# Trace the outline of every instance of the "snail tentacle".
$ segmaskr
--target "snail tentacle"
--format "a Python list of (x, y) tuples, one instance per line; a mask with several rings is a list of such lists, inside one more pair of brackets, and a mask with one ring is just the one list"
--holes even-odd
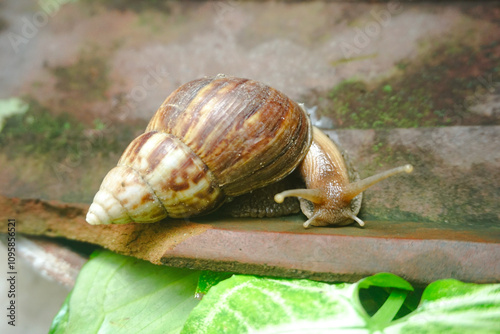
[(321, 221), (316, 221), (316, 217), (317, 218), (319, 214), (317, 213), (314, 215), (305, 222), (303, 223), (303, 227), (307, 229), (308, 228), (311, 226), (327, 226), (321, 224)]
[(350, 213), (349, 217), (355, 221), (362, 227), (366, 226), (365, 225), (364, 221), (362, 220), (358, 217), (350, 212), (348, 213)]
[(407, 173), (411, 173), (413, 170), (413, 166), (409, 164), (401, 166), (379, 173), (356, 182), (348, 184), (345, 191), (345, 199), (352, 199), (365, 190), (375, 184), (385, 179), (390, 177), (404, 172)]
[(282, 203), (286, 197), (299, 197), (310, 201), (314, 203), (323, 203), (325, 200), (324, 196), (321, 191), (322, 190), (316, 189), (290, 189), (292, 190), (287, 190), (280, 193), (276, 194), (274, 198), (277, 203)]

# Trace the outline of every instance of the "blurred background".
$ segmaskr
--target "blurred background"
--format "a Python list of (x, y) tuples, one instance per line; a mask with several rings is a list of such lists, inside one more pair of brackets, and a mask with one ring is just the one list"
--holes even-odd
[[(315, 124), (327, 130), (349, 150), (362, 175), (407, 161), (417, 166), (415, 178), (378, 186), (378, 192), (367, 194), (364, 215), (370, 218), (436, 222), (446, 224), (482, 225), (498, 231), (499, 166), (500, 82), (500, 3), (493, 1), (441, 1), (432, 3), (413, 1), (254, 1), (1, 0), (0, 10), (0, 196), (89, 203), (107, 171), (113, 167), (127, 144), (143, 131), (148, 121), (161, 103), (179, 85), (197, 78), (221, 73), (258, 80), (273, 86), (307, 107)], [(40, 276), (41, 269), (18, 255), (19, 267), (18, 327), (14, 329), (1, 320), (1, 333), (45, 333), (70, 288)], [(2, 245), (0, 266), (6, 269), (6, 249)], [(7, 284), (2, 278), (0, 285), (3, 306)], [(379, 198), (389, 198), (388, 203), (381, 203)]]

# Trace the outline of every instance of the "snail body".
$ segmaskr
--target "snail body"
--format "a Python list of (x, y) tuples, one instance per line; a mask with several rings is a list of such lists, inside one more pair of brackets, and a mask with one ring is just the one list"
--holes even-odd
[(404, 165), (375, 175), (362, 180), (357, 173), (349, 169), (343, 156), (336, 145), (322, 132), (314, 126), (313, 131), (313, 142), (305, 158), (299, 167), (300, 173), (306, 184), (307, 189), (298, 189), (286, 190), (275, 195), (275, 202), (282, 203), (286, 197), (299, 197), (302, 211), (309, 219), (303, 225), (306, 229), (310, 226), (348, 225), (355, 221), (362, 227), (365, 223), (357, 217), (361, 206), (362, 192), (371, 186), (389, 177), (403, 172), (410, 173), (414, 168), (410, 165)]
[(131, 222), (146, 223), (156, 222), (166, 218), (181, 218), (202, 215), (214, 211), (231, 198), (248, 193), (281, 180), (298, 168), (307, 189), (284, 190), (275, 196), (276, 202), (281, 202), (287, 197), (299, 197), (301, 209), (309, 219), (303, 226), (348, 225), (354, 220), (363, 225), (362, 221), (356, 217), (361, 203), (361, 192), (369, 186), (389, 176), (405, 171), (411, 171), (409, 165), (350, 184), (349, 172), (340, 152), (330, 139), (318, 129), (312, 127), (308, 116), (303, 108), (280, 92), (257, 81), (220, 75), (215, 77), (198, 79), (182, 85), (167, 98), (150, 121), (145, 132), (130, 143), (117, 164), (105, 177), (85, 219), (89, 224), (127, 223)]

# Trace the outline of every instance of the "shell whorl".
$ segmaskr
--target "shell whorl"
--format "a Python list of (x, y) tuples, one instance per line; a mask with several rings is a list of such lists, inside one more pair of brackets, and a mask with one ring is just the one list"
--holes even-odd
[(176, 138), (169, 134), (150, 131), (138, 137), (131, 143), (123, 154), (116, 167), (107, 174), (89, 210), (87, 220), (90, 224), (141, 222), (145, 223), (155, 222), (167, 217), (180, 218), (213, 210), (223, 202), (223, 195), (212, 174), (199, 158), (185, 145)]
[(145, 133), (132, 141), (115, 167), (106, 176), (89, 210), (87, 221), (91, 224), (142, 222), (155, 222), (167, 217), (180, 218), (209, 213), (222, 204), (227, 196), (237, 196), (280, 180), (293, 171), (306, 154), (311, 142), (311, 126), (308, 116), (302, 108), (283, 94), (266, 85), (252, 80), (221, 76), (192, 81), (180, 87), (165, 100), (148, 125)]
[(147, 131), (156, 130), (173, 134), (193, 150), (214, 174), (225, 194), (231, 196), (240, 195), (281, 179), (293, 171), (305, 156), (312, 140), (311, 124), (307, 115), (301, 107), (282, 93), (264, 84), (253, 80), (221, 76), (213, 78), (205, 78), (193, 81), (182, 86), (165, 100), (148, 125)]

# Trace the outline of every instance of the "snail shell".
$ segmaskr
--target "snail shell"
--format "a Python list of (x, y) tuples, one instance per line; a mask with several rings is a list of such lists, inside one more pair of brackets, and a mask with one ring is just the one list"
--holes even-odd
[(106, 176), (89, 209), (86, 219), (89, 224), (100, 224), (138, 222), (146, 223), (158, 221), (167, 217), (180, 218), (209, 213), (217, 208), (229, 198), (243, 194), (277, 181), (291, 173), (304, 158), (311, 143), (312, 134), (310, 121), (303, 108), (280, 92), (268, 86), (256, 81), (219, 75), (215, 77), (195, 80), (181, 86), (166, 99), (149, 123), (145, 132), (130, 143), (117, 164)]

